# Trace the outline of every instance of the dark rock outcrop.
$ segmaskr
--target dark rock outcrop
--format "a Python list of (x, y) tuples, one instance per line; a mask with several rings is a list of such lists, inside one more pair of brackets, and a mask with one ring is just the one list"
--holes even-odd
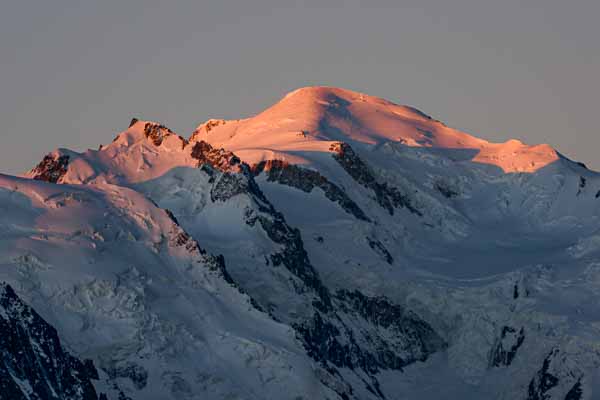
[(577, 195), (578, 196), (582, 193), (585, 188), (587, 183), (587, 179), (585, 177), (581, 176), (580, 175), (579, 185)]
[(332, 145), (331, 149), (334, 153), (333, 157), (352, 178), (358, 183), (364, 187), (373, 191), (376, 200), (379, 205), (388, 211), (390, 215), (394, 215), (394, 210), (398, 208), (406, 208), (412, 213), (419, 216), (423, 216), (423, 213), (416, 206), (412, 198), (395, 187), (393, 187), (384, 182), (379, 182), (371, 169), (355, 152), (349, 144), (343, 142), (339, 142)]
[(66, 174), (70, 158), (68, 155), (60, 155), (48, 154), (43, 159), (30, 173), (33, 179), (53, 183), (58, 183), (62, 177)]
[(98, 380), (98, 373), (91, 361), (82, 361), (68, 353), (62, 345), (56, 330), (38, 315), (36, 311), (21, 301), (9, 285), (0, 282), (0, 399), (21, 400), (29, 399), (36, 400), (97, 400), (98, 396), (91, 380)]
[(295, 328), (303, 342), (308, 354), (334, 374), (337, 368), (346, 368), (362, 376), (365, 387), (379, 398), (385, 398), (379, 387), (376, 375), (383, 370), (401, 370), (406, 366), (418, 361), (425, 361), (430, 355), (447, 347), (446, 343), (428, 324), (413, 313), (391, 303), (383, 297), (368, 297), (357, 291), (338, 291), (333, 300), (333, 312), (326, 313), (316, 312), (312, 319), (296, 324)]
[(198, 141), (193, 145), (191, 153), (192, 157), (198, 161), (197, 167), (203, 169), (211, 178), (213, 185), (210, 192), (212, 201), (225, 201), (237, 195), (255, 190), (251, 185), (257, 186), (252, 178), (249, 166), (241, 161), (234, 153), (221, 149), (216, 149), (206, 142), (202, 141)]
[(270, 218), (262, 216), (258, 218), (262, 227), (273, 242), (282, 245), (282, 250), (271, 255), (271, 261), (274, 266), (282, 265), (296, 277), (302, 281), (305, 286), (313, 291), (318, 297), (319, 300), (313, 304), (321, 311), (331, 311), (331, 301), (329, 292), (322, 283), (318, 274), (309, 261), (308, 256), (304, 248), (302, 239), (299, 230), (291, 228), (286, 224), (281, 214), (275, 214)]
[(559, 349), (553, 349), (544, 360), (542, 368), (537, 373), (531, 381), (528, 387), (528, 395), (527, 400), (547, 400), (551, 398), (548, 394), (549, 390), (557, 386), (560, 380), (550, 372), (550, 366), (552, 361), (559, 353)]
[(581, 378), (580, 378), (569, 391), (565, 397), (565, 400), (581, 400), (583, 397), (583, 391), (581, 382)]
[(191, 156), (198, 161), (198, 167), (202, 167), (202, 165), (210, 165), (211, 167), (223, 172), (240, 172), (241, 164), (241, 160), (232, 152), (222, 149), (216, 149), (208, 143), (204, 141), (199, 141), (194, 143), (191, 152)]
[(151, 140), (154, 145), (159, 146), (161, 145), (165, 137), (169, 135), (173, 135), (175, 133), (165, 126), (157, 123), (151, 122), (146, 122), (144, 129), (144, 135), (150, 140)]
[(367, 237), (367, 239), (368, 243), (372, 250), (373, 250), (389, 264), (392, 265), (394, 260), (390, 253), (380, 241), (376, 239), (374, 239)]
[(502, 329), (500, 336), (497, 340), (492, 349), (489, 363), (490, 367), (510, 366), (515, 357), (519, 348), (521, 347), (525, 340), (525, 335), (524, 328), (522, 328), (518, 331), (514, 328), (505, 325)]
[[(562, 352), (557, 348), (553, 348), (543, 360), (542, 366), (531, 380), (528, 386), (527, 400), (552, 400), (556, 399), (573, 400), (581, 400), (584, 396), (584, 387), (582, 383), (584, 376), (580, 370), (567, 359), (568, 355)], [(569, 365), (572, 365), (567, 369), (564, 368)]]
[(239, 289), (239, 285), (236, 284), (226, 268), (224, 257), (222, 255), (214, 256), (208, 253), (205, 249), (201, 248), (197, 241), (193, 238), (180, 226), (178, 221), (170, 210), (165, 209), (165, 212), (174, 224), (170, 232), (169, 245), (173, 247), (184, 247), (188, 253), (196, 255), (208, 269), (219, 274), (229, 284)]
[(226, 201), (233, 197), (247, 192), (248, 190), (247, 180), (242, 175), (226, 172), (218, 177), (210, 192), (212, 201)]
[[(433, 329), (430, 325), (413, 312), (390, 302), (385, 296), (369, 297), (356, 290), (352, 291), (342, 290), (336, 292), (335, 301), (338, 310), (345, 315), (365, 323), (356, 323), (356, 329), (364, 338), (366, 343), (372, 343), (372, 348), (374, 365), (381, 369), (399, 369), (416, 361), (424, 361), (432, 354), (446, 348), (447, 344)], [(384, 330), (392, 335), (383, 335)]]
[(345, 211), (360, 220), (367, 221), (371, 221), (355, 202), (351, 200), (345, 192), (326, 178), (316, 171), (304, 168), (279, 160), (269, 160), (258, 163), (252, 166), (252, 170), (255, 175), (258, 175), (264, 171), (267, 175), (267, 180), (271, 182), (276, 182), (299, 189), (309, 194), (315, 188), (320, 188), (328, 199), (339, 204)]

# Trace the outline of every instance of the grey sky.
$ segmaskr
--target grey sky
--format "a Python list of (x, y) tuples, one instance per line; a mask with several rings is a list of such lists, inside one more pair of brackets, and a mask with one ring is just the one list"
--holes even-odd
[(546, 0), (534, 1), (500, 0), (340, 1), (224, 0), (214, 1), (152, 0), (114, 1), (54, 0), (50, 1), (6, 0), (0, 7), (0, 172), (18, 173), (33, 166), (45, 153), (59, 146), (82, 150), (109, 142), (134, 116), (160, 121), (186, 137), (197, 124), (211, 117), (241, 118), (262, 110), (290, 90), (301, 86), (322, 84), (358, 90), (403, 104), (410, 104), (456, 128), (490, 140), (501, 141), (514, 137), (530, 143), (548, 142), (567, 155), (600, 170), (599, 100), (600, 86), (600, 0)]

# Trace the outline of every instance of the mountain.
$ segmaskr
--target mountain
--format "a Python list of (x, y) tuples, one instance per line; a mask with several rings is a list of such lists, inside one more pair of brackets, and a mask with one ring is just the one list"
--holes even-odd
[(448, 127), (416, 109), (345, 89), (313, 87), (298, 89), (255, 117), (234, 121), (208, 120), (185, 139), (159, 123), (135, 119), (112, 143), (81, 153), (65, 149), (54, 150), (23, 177), (0, 177), (0, 262), (3, 280), (53, 327), (74, 356), (90, 360), (99, 369), (95, 388), (110, 398), (153, 399), (430, 399), (448, 398), (541, 399), (591, 399), (600, 392), (600, 313), (600, 236), (597, 225), (600, 209), (600, 175), (568, 159), (548, 145), (529, 146), (516, 140), (494, 144)]

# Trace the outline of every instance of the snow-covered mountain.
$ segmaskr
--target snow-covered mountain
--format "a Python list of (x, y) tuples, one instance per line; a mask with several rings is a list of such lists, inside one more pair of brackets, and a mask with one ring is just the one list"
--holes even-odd
[[(415, 109), (363, 94), (335, 88), (312, 87), (296, 90), (256, 117), (232, 121), (208, 120), (185, 139), (160, 124), (136, 119), (112, 143), (81, 153), (59, 148), (23, 177), (0, 176), (0, 280), (56, 330), (65, 351), (98, 373), (88, 384), (110, 399), (455, 399), (592, 399), (600, 396), (600, 288), (600, 175), (564, 157), (549, 145), (528, 146), (516, 140), (494, 144), (448, 127)], [(28, 398), (36, 376), (15, 375), (9, 364), (6, 370)]]

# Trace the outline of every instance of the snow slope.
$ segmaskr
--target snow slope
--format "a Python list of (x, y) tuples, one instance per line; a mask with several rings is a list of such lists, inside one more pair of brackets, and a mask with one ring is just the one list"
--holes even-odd
[(115, 400), (119, 391), (138, 399), (225, 398), (293, 398), (308, 393), (318, 398), (332, 396), (315, 378), (313, 368), (290, 329), (256, 310), (247, 297), (225, 279), (220, 260), (205, 253), (164, 211), (136, 192), (113, 185), (78, 186), (56, 185), (1, 175), (0, 180), (0, 206), (3, 211), (0, 226), (0, 280), (8, 283), (55, 327), (75, 353), (93, 359), (102, 374), (101, 391), (112, 393)]
[(507, 172), (532, 172), (558, 159), (556, 152), (549, 145), (527, 146), (516, 139), (498, 144), (485, 141), (446, 126), (442, 123), (411, 107), (398, 105), (383, 99), (343, 89), (324, 87), (305, 87), (289, 93), (280, 102), (254, 117), (236, 121), (211, 120), (199, 126), (190, 140), (204, 140), (216, 147), (224, 147), (234, 152), (250, 164), (269, 159), (281, 159), (294, 163), (310, 163), (310, 152), (329, 152), (332, 141), (358, 142), (374, 145), (390, 142), (394, 142), (413, 147), (427, 147), (470, 150), (473, 154), (472, 161), (496, 166)]

